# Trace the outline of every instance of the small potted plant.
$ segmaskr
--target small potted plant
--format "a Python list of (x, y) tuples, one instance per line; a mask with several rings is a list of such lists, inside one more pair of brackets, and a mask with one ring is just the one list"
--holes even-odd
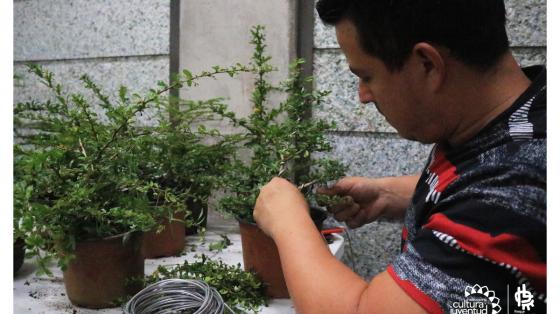
[[(169, 210), (174, 212), (180, 204), (184, 206), (183, 195), (142, 176), (144, 156), (137, 154), (139, 141), (144, 139), (145, 128), (138, 127), (138, 117), (161, 102), (170, 89), (194, 85), (198, 79), (226, 73), (232, 76), (243, 69), (239, 66), (224, 68), (219, 67), (194, 75), (187, 71), (178, 76), (169, 84), (162, 82), (143, 97), (138, 94), (130, 95), (125, 87), (120, 88), (117, 101), (113, 103), (85, 74), (81, 79), (99, 103), (92, 105), (83, 94), (65, 94), (61, 85), (55, 82), (52, 73), (35, 64), (28, 67), (54, 94), (54, 99), (43, 102), (31, 102), (16, 104), (14, 111), (16, 143), (14, 147), (17, 173), (15, 186), (31, 190), (25, 206), (20, 206), (19, 231), (24, 236), (29, 256), (34, 256), (39, 266), (38, 273), (50, 274), (50, 261), (54, 259), (63, 271), (67, 295), (74, 305), (92, 308), (114, 307), (116, 300), (136, 292), (141, 286), (133, 279), (144, 275), (144, 262), (141, 250), (142, 232), (154, 229)], [(163, 198), (164, 202), (153, 204), (154, 196)]]
[[(251, 98), (253, 111), (248, 118), (239, 118), (224, 105), (216, 102), (214, 108), (215, 112), (230, 120), (232, 124), (243, 129), (243, 148), (250, 151), (249, 161), (241, 157), (236, 159), (223, 177), (228, 194), (219, 201), (219, 207), (221, 211), (232, 214), (238, 219), (241, 232), (245, 270), (255, 270), (268, 285), (267, 292), (269, 296), (279, 298), (289, 297), (281, 269), (278, 253), (273, 241), (257, 228), (252, 216), (253, 208), (261, 186), (278, 176), (293, 180), (311, 204), (315, 203), (313, 189), (315, 185), (338, 179), (344, 175), (345, 167), (337, 161), (324, 158), (313, 157), (313, 153), (330, 151), (331, 147), (324, 134), (335, 126), (322, 120), (316, 120), (306, 117), (306, 112), (319, 104), (328, 93), (319, 91), (309, 92), (305, 86), (312, 83), (312, 78), (304, 78), (301, 72), (302, 60), (296, 60), (291, 64), (289, 78), (276, 87), (271, 85), (266, 78), (267, 74), (275, 70), (269, 62), (271, 58), (265, 54), (265, 41), (264, 28), (258, 25), (252, 29), (252, 43), (255, 47), (252, 59), (252, 68), (255, 75), (255, 87)], [(274, 109), (268, 102), (268, 96), (273, 92), (281, 92), (287, 97)], [(326, 219), (324, 212), (318, 211), (315, 215)]]

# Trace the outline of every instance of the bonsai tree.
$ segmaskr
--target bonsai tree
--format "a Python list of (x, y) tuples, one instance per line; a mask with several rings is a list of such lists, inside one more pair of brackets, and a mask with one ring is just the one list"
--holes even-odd
[[(223, 142), (204, 149), (197, 141), (204, 133), (197, 134), (185, 132), (184, 124), (188, 122), (186, 118), (173, 128), (162, 120), (162, 125), (157, 127), (143, 127), (138, 124), (139, 117), (149, 110), (160, 110), (172, 105), (165, 94), (172, 89), (196, 85), (197, 79), (225, 74), (232, 76), (247, 69), (240, 65), (225, 68), (217, 67), (194, 75), (186, 70), (169, 83), (159, 82), (157, 89), (152, 89), (144, 96), (129, 93), (126, 87), (120, 87), (117, 100), (113, 103), (87, 75), (80, 77), (85, 87), (91, 92), (97, 103), (93, 104), (82, 94), (65, 94), (62, 85), (55, 82), (52, 73), (37, 65), (29, 65), (29, 71), (35, 74), (54, 94), (53, 99), (42, 102), (35, 101), (17, 104), (14, 110), (14, 119), (16, 142), (14, 146), (15, 202), (19, 230), (24, 236), (30, 255), (38, 257), (39, 271), (48, 273), (49, 260), (55, 258), (63, 271), (72, 257), (76, 243), (88, 239), (97, 239), (120, 234), (153, 229), (162, 217), (168, 217), (185, 206), (186, 198), (206, 194), (206, 178), (194, 182), (195, 176), (189, 176), (189, 186), (183, 184), (188, 178), (176, 176), (186, 168), (179, 169), (179, 156), (166, 154), (183, 153), (182, 149), (189, 145), (193, 169), (203, 173), (207, 156), (219, 156), (215, 152), (224, 146)], [(177, 140), (190, 139), (176, 151)], [(190, 110), (195, 113), (204, 103), (199, 103)], [(171, 161), (164, 164), (166, 158)]]
[[(139, 176), (142, 180), (154, 182), (158, 188), (170, 192), (177, 197), (183, 210), (188, 201), (206, 203), (211, 193), (219, 184), (218, 178), (224, 171), (229, 159), (234, 153), (238, 136), (232, 135), (222, 135), (215, 129), (208, 130), (204, 124), (215, 117), (205, 102), (177, 100), (164, 102), (158, 105), (157, 123), (156, 127), (144, 127), (145, 134), (137, 137), (134, 153), (143, 156), (142, 160), (139, 166)], [(188, 226), (201, 222), (203, 213), (199, 212), (197, 216), (191, 216), (186, 222)], [(154, 204), (160, 204), (164, 197), (156, 193), (152, 193), (152, 200)], [(188, 207), (187, 215), (193, 214)], [(174, 212), (168, 212), (171, 216)]]
[[(247, 118), (236, 117), (235, 113), (228, 110), (226, 105), (217, 100), (210, 104), (214, 112), (227, 119), (234, 125), (242, 129), (242, 149), (223, 177), (226, 188), (230, 193), (219, 201), (219, 208), (224, 212), (232, 214), (241, 220), (252, 222), (252, 211), (260, 188), (274, 177), (279, 176), (292, 180), (305, 195), (310, 203), (315, 203), (313, 189), (315, 185), (324, 184), (343, 176), (346, 168), (338, 161), (311, 155), (329, 151), (331, 147), (326, 137), (326, 132), (334, 128), (334, 123), (308, 118), (306, 113), (312, 108), (318, 106), (329, 92), (321, 91), (308, 91), (306, 87), (312, 84), (312, 77), (303, 77), (301, 67), (304, 61), (300, 59), (293, 61), (290, 66), (289, 77), (278, 86), (273, 86), (267, 79), (267, 75), (276, 69), (270, 64), (271, 57), (265, 54), (265, 43), (264, 26), (255, 26), (251, 31), (254, 50), (250, 67), (255, 76), (254, 88), (251, 99), (253, 111)], [(269, 96), (278, 91), (287, 97), (275, 109), (269, 102)], [(248, 150), (251, 154), (247, 163), (240, 152)]]

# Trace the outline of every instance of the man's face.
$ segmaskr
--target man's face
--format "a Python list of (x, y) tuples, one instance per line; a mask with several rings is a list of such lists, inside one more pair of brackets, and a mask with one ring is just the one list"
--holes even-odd
[(431, 130), (427, 130), (427, 126), (434, 123), (430, 119), (434, 113), (429, 111), (431, 106), (426, 106), (426, 94), (422, 89), (423, 82), (419, 77), (417, 66), (411, 64), (407, 61), (400, 71), (390, 72), (381, 60), (365, 52), (360, 46), (357, 31), (353, 23), (347, 20), (343, 20), (336, 24), (336, 32), (338, 41), (347, 59), (350, 69), (359, 79), (359, 97), (362, 104), (373, 102), (378, 110), (399, 133), (402, 137), (423, 142), (433, 142)]

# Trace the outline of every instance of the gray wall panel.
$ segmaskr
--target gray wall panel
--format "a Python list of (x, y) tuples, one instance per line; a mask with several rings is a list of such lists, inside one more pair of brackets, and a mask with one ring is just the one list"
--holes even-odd
[(546, 54), (546, 47), (539, 48), (533, 47), (521, 48), (523, 47), (514, 47), (512, 50), (514, 56), (518, 63), (523, 66), (527, 66), (541, 64), (546, 64), (547, 59)]
[(374, 134), (351, 132), (337, 132), (328, 136), (333, 149), (328, 155), (338, 159), (350, 166), (348, 175), (355, 176), (366, 176), (370, 177), (389, 176), (393, 176), (419, 173), (423, 167), (431, 149), (431, 145), (426, 145), (400, 138), (396, 135), (388, 134)]
[(92, 0), (32, 0), (14, 2), (14, 60), (18, 61), (27, 60), (42, 60), (141, 55), (157, 55), (169, 53), (169, 0), (132, 0), (128, 1)]
[[(60, 62), (42, 62), (41, 65), (55, 74), (55, 80), (65, 87), (65, 92), (71, 93), (82, 92), (89, 96), (90, 92), (85, 90), (79, 78), (83, 74), (88, 74), (92, 79), (99, 86), (114, 100), (118, 94), (119, 87), (123, 85), (127, 86), (130, 92), (138, 92), (141, 96), (150, 88), (155, 88), (158, 80), (167, 81), (169, 73), (169, 60), (167, 55), (158, 57), (146, 57), (114, 58), (79, 60)], [(15, 63), (13, 72), (22, 77), (21, 83), (24, 85), (14, 89), (14, 103), (33, 100), (44, 101), (53, 97), (51, 92), (42, 84), (36, 78), (33, 74), (27, 72), (27, 68), (24, 63)], [(144, 116), (140, 119), (145, 123), (150, 123), (151, 116)], [(91, 101), (94, 97), (88, 97)]]
[[(82, 74), (87, 74), (109, 94), (115, 97), (121, 84), (127, 86), (131, 92), (143, 92), (155, 87), (158, 80), (169, 81), (170, 0), (139, 0), (121, 1), (99, 0), (29, 0), (14, 2), (14, 73), (22, 77), (23, 86), (16, 85), (14, 89), (14, 103), (34, 99), (44, 101), (51, 93), (26, 71), (25, 63), (36, 62), (43, 65), (55, 74), (56, 79), (71, 93), (85, 91), (79, 79)], [(150, 117), (142, 116), (143, 123), (150, 123)]]
[(510, 40), (510, 45), (514, 47), (539, 47), (546, 46), (546, 0), (506, 0), (507, 24), (508, 36)]
[(341, 131), (396, 132), (385, 120), (385, 119), (377, 110), (373, 104), (360, 104), (358, 96), (358, 80), (356, 76), (350, 72), (345, 58), (340, 49), (315, 50), (314, 59), (315, 88), (321, 90), (327, 90), (332, 91), (325, 99), (321, 107), (315, 109), (313, 113), (315, 117), (337, 122), (337, 129)]

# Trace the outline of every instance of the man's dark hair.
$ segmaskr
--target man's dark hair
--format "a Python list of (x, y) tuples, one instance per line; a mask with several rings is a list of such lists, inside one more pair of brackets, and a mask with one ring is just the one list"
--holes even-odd
[(508, 49), (508, 41), (505, 25), (505, 9), (503, 0), (320, 0), (316, 7), (320, 17), (324, 23), (334, 25), (346, 18), (356, 26), (361, 47), (370, 54), (382, 60), (392, 72), (401, 69), (416, 43), (423, 42), (447, 47), (453, 57), (462, 62), (483, 71), (495, 65)]

